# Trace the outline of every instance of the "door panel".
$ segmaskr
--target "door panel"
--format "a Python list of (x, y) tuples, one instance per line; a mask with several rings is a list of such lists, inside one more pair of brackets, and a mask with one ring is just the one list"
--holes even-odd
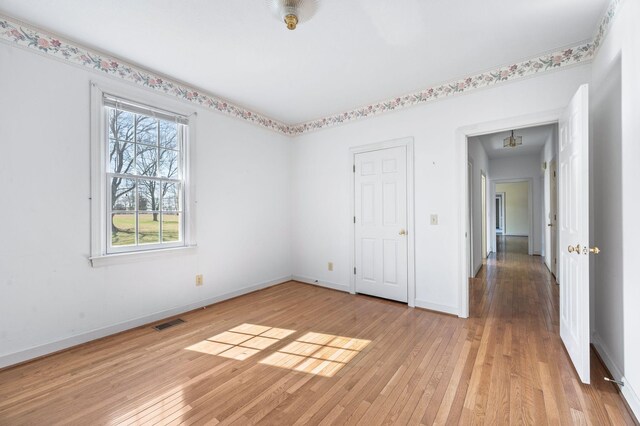
[(560, 142), (559, 147), (559, 210), (560, 214), (559, 233), (560, 287), (560, 336), (583, 383), (590, 383), (590, 361), (589, 354), (590, 340), (589, 307), (589, 182), (588, 121), (588, 85), (582, 85), (576, 94), (562, 116), (559, 125)]
[(355, 224), (355, 286), (357, 292), (399, 301), (407, 302), (408, 298), (407, 205), (407, 158), (406, 147), (396, 147), (363, 153), (355, 154)]

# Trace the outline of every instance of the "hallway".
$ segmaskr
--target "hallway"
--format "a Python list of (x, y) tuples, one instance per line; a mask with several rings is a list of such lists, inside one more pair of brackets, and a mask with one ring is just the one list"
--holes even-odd
[(565, 424), (635, 424), (614, 385), (602, 380), (607, 375), (602, 364), (592, 350), (591, 357), (591, 385), (581, 384), (559, 337), (559, 288), (540, 257), (527, 255), (527, 237), (498, 236), (497, 252), (489, 257), (476, 277), (470, 280), (470, 315), (476, 324), (475, 338), (480, 344), (464, 406), (476, 412), (474, 416), (507, 424), (523, 423), (530, 424), (560, 423)]

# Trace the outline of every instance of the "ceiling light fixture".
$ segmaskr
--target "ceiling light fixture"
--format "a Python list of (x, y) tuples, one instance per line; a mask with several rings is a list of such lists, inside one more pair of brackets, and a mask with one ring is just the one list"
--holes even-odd
[(298, 24), (311, 18), (315, 12), (317, 7), (317, 0), (268, 0), (270, 7), (277, 18), (284, 22), (289, 30), (295, 30)]
[(522, 145), (522, 136), (515, 136), (514, 134), (514, 130), (512, 130), (510, 136), (504, 139), (504, 146), (502, 147), (506, 148), (508, 147), (513, 148), (517, 146)]

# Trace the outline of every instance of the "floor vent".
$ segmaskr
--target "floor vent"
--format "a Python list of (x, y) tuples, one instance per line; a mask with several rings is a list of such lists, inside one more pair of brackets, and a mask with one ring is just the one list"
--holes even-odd
[(158, 331), (162, 331), (163, 330), (177, 325), (185, 322), (185, 321), (179, 318), (154, 326), (153, 328)]

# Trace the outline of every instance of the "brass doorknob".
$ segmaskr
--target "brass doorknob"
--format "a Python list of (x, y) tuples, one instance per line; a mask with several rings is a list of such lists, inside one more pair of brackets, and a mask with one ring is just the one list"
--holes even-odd
[(589, 252), (590, 252), (597, 255), (598, 254), (600, 253), (600, 249), (596, 246), (597, 247), (589, 248)]
[(405, 229), (401, 229), (399, 232), (399, 235), (406, 235), (406, 231)]
[(581, 248), (580, 244), (579, 244), (575, 246), (568, 245), (568, 251), (569, 253), (573, 253), (580, 254)]

